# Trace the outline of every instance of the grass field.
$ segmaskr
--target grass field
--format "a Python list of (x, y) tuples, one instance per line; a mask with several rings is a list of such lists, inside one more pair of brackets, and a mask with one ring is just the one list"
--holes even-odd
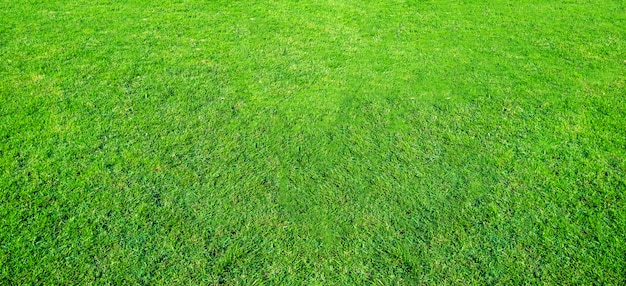
[(520, 1), (332, 0), (310, 1), (14, 1), (0, 0), (0, 284), (319, 284), (626, 284), (626, 3), (620, 0)]

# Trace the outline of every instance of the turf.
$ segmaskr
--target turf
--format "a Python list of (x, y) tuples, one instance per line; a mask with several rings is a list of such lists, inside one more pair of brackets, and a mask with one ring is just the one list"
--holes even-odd
[(334, 0), (307, 1), (0, 1), (0, 284), (527, 284), (626, 284), (626, 4), (621, 0), (520, 1)]

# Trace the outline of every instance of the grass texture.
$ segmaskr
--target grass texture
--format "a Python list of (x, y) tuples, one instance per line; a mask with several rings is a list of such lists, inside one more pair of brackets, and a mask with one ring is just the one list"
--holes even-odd
[(626, 280), (626, 2), (616, 0), (428, 1), (407, 0), (233, 1), (0, 1), (0, 284), (305, 284), (309, 285), (382, 284), (625, 284)]

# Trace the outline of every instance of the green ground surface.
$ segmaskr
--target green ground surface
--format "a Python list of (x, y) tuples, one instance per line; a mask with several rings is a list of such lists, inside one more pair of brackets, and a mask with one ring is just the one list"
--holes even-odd
[(544, 283), (551, 284), (626, 283), (626, 2), (605, 0), (589, 1), (347, 1), (12, 1), (0, 0), (0, 284), (146, 283), (153, 284), (377, 284), (477, 284)]

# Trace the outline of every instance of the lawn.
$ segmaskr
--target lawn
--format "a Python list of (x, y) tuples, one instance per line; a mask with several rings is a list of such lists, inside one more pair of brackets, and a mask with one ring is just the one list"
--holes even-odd
[(311, 284), (316, 285), (381, 284), (626, 284), (626, 2), (621, 0), (423, 1), (414, 0), (140, 1), (0, 1), (0, 284)]

